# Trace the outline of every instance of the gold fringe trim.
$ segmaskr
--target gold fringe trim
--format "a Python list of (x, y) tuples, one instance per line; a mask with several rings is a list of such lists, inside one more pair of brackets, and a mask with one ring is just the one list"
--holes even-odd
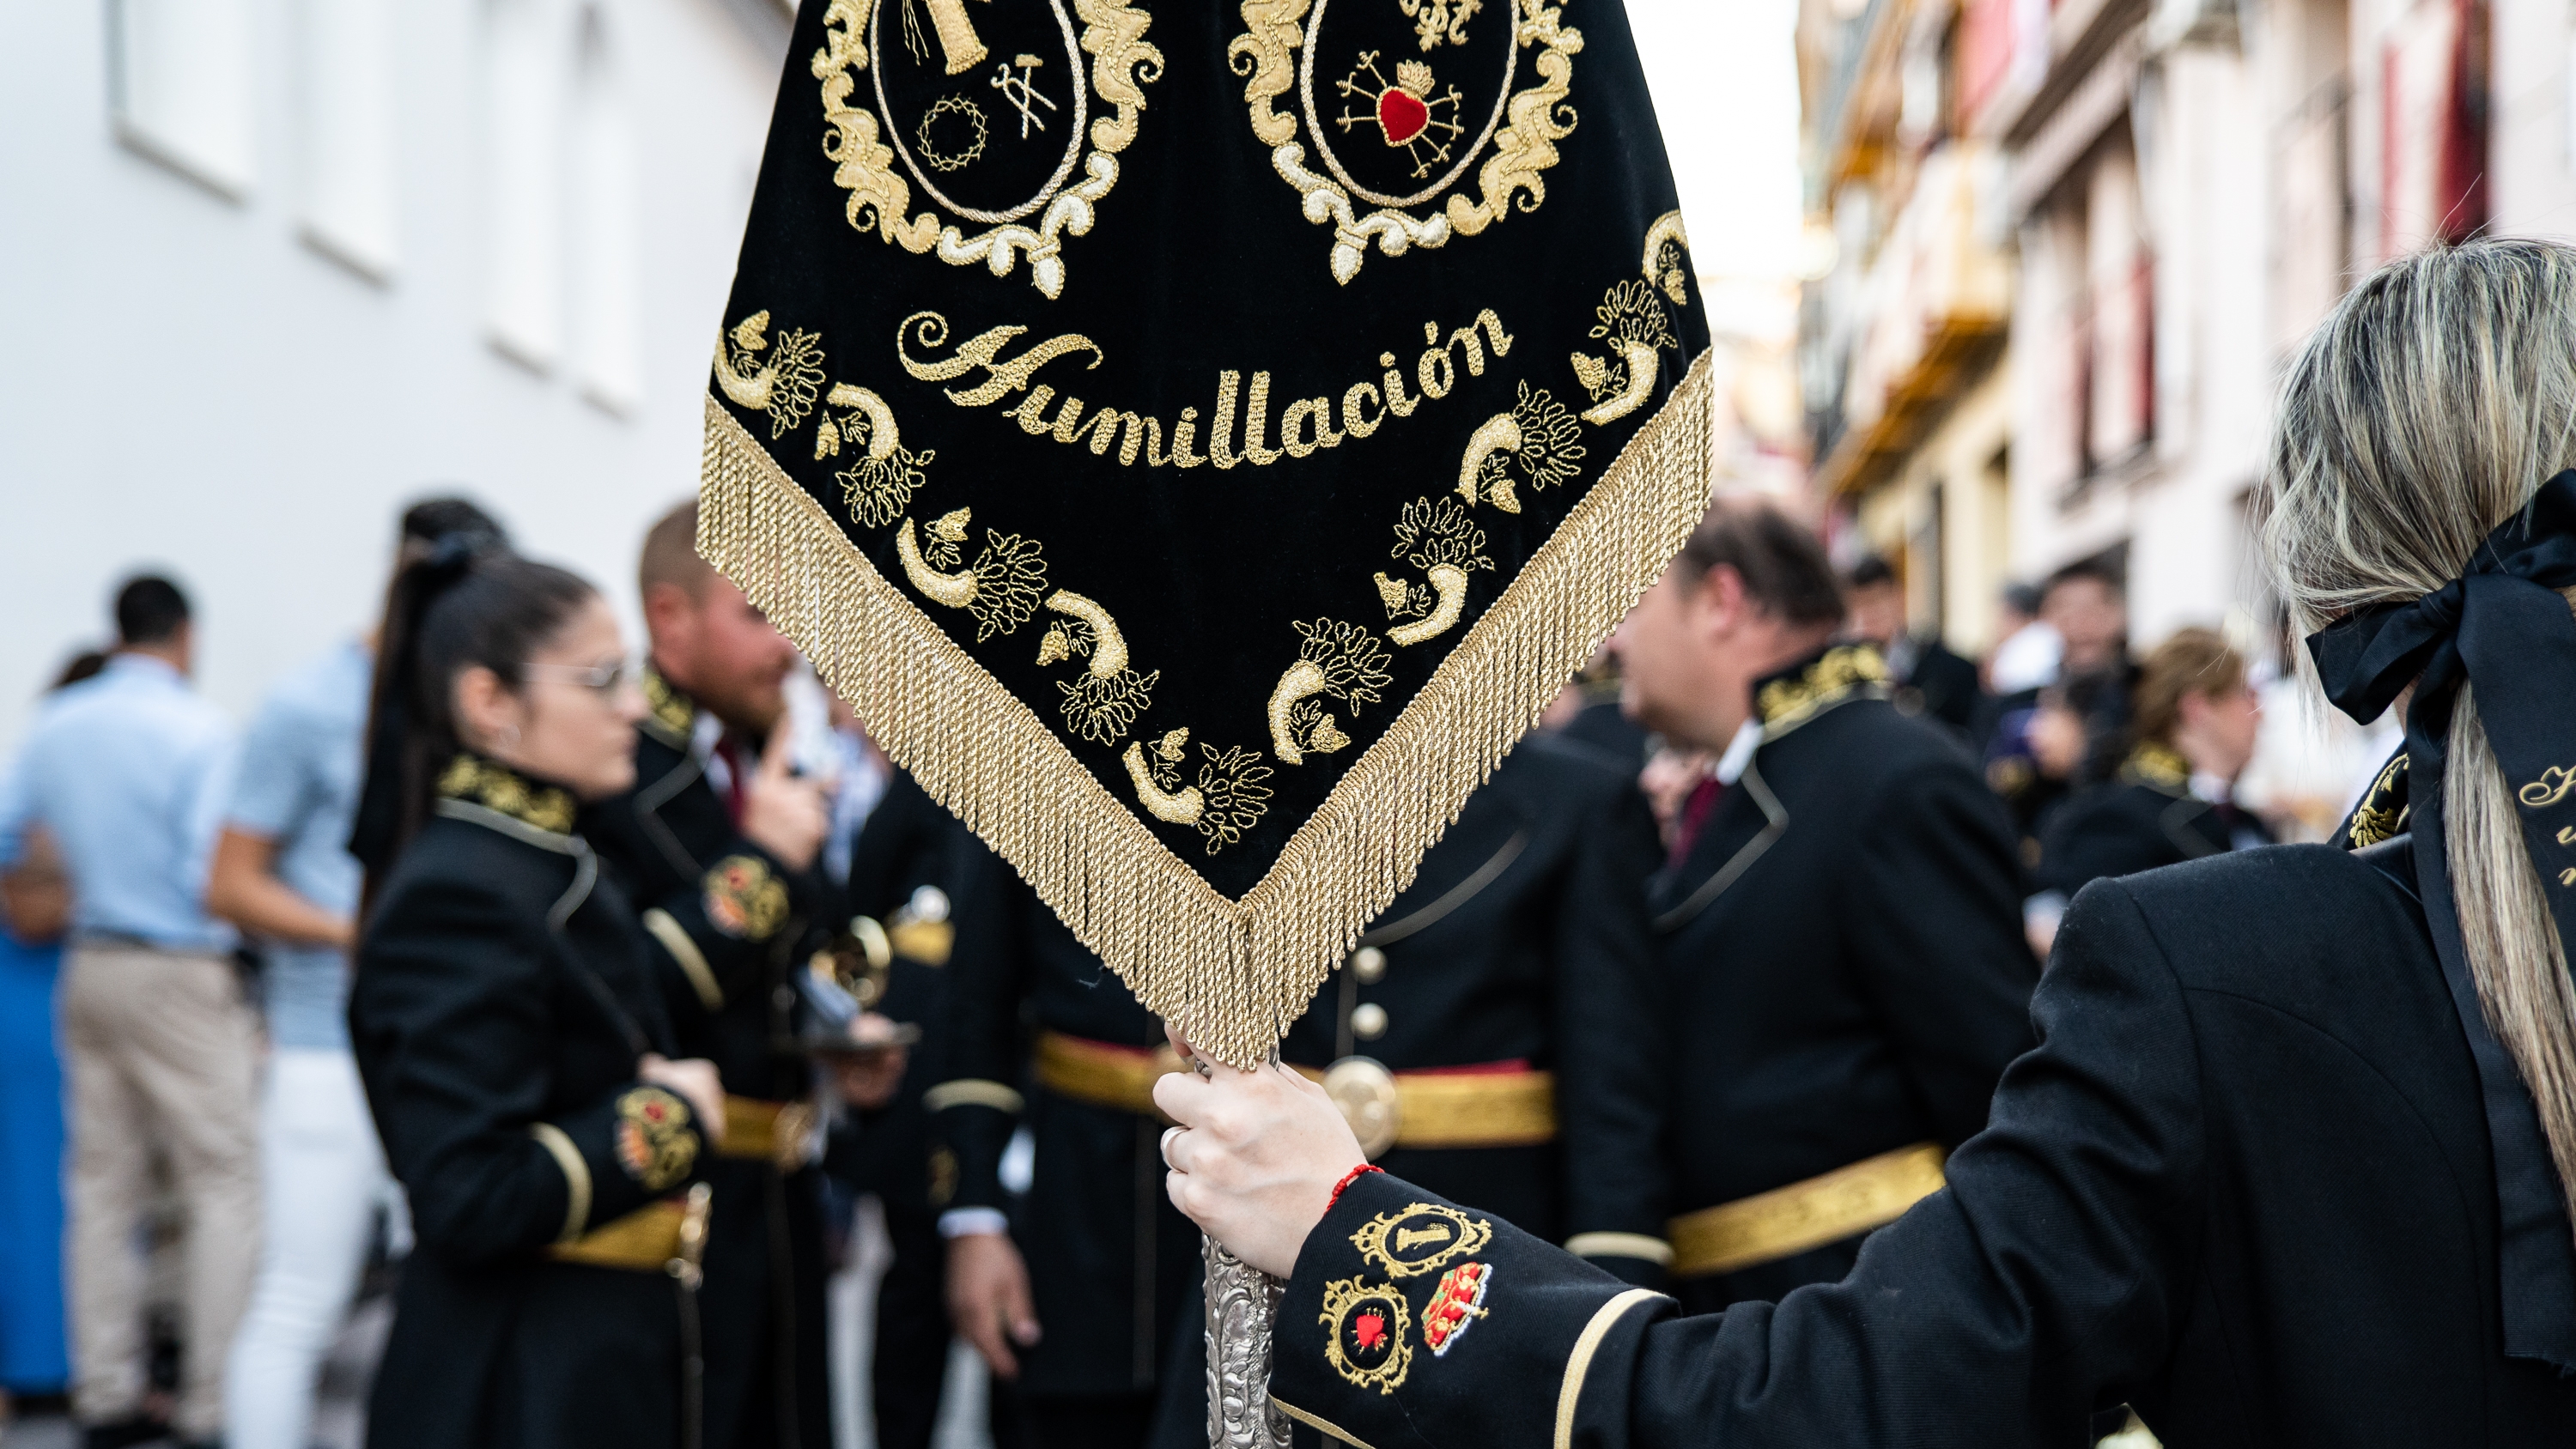
[(1265, 1058), (1364, 928), (1409, 884), (1422, 857), (1478, 787), (1660, 573), (1705, 514), (1710, 495), (1710, 357), (1706, 352), (1374, 746), (1362, 754), (1257, 885), (1238, 902), (1219, 895), (1072, 757), (1050, 727), (963, 651), (850, 542), (839, 526), (710, 395), (697, 544), (814, 662), (895, 762), (1015, 867), (1042, 900), (1152, 1009), (1213, 1057), (1246, 1067)]

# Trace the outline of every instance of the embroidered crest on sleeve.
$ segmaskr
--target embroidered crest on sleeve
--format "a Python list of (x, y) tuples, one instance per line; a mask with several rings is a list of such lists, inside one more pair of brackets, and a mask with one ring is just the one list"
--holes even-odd
[(1490, 1222), (1446, 1205), (1416, 1203), (1401, 1212), (1377, 1215), (1352, 1235), (1351, 1242), (1364, 1259), (1379, 1266), (1395, 1278), (1415, 1277), (1439, 1270), (1455, 1260), (1483, 1250), (1493, 1239)]
[(1483, 1306), (1492, 1274), (1491, 1266), (1480, 1261), (1460, 1264), (1443, 1275), (1424, 1312), (1423, 1338), (1436, 1357), (1442, 1356), (1464, 1335), (1475, 1320), (1487, 1316), (1488, 1310)]
[(704, 911), (710, 923), (719, 931), (733, 938), (762, 941), (776, 934), (786, 921), (790, 903), (785, 885), (757, 857), (738, 855), (724, 858), (708, 871), (704, 881)]
[(1327, 1361), (1347, 1382), (1362, 1388), (1375, 1387), (1382, 1395), (1391, 1394), (1404, 1383), (1410, 1367), (1410, 1314), (1403, 1295), (1392, 1287), (1367, 1285), (1356, 1279), (1332, 1281), (1326, 1285), (1319, 1322), (1332, 1330), (1325, 1349)]
[(618, 1121), (615, 1133), (617, 1155), (625, 1171), (648, 1191), (659, 1193), (683, 1181), (694, 1167), (700, 1142), (685, 1106), (675, 1095), (660, 1087), (640, 1086), (625, 1093), (617, 1102)]

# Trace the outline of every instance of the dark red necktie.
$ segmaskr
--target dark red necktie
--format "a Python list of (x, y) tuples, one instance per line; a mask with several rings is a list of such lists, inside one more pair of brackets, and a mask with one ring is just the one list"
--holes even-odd
[(731, 733), (727, 732), (716, 741), (715, 752), (727, 764), (727, 782), (723, 797), (730, 821), (738, 830), (742, 822), (746, 781), (743, 753)]
[(1724, 793), (1725, 787), (1714, 775), (1703, 778), (1686, 801), (1680, 814), (1669, 860), (1670, 865), (1677, 868), (1686, 861), (1698, 837)]

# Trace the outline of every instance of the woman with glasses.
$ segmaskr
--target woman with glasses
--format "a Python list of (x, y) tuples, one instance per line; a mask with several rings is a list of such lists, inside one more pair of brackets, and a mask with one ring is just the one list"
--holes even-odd
[(351, 846), (366, 868), (362, 928), (349, 1012), (353, 1046), (391, 1169), (407, 1190), (417, 1233), (368, 1418), (374, 1449), (652, 1449), (696, 1443), (694, 1298), (708, 1195), (699, 1180), (722, 1135), (721, 1092), (708, 1062), (669, 1060), (670, 1028), (650, 977), (642, 930), (580, 833), (581, 808), (630, 785), (632, 728), (644, 710), (613, 615), (592, 586), (559, 568), (450, 545), (402, 570), (392, 590), (373, 693), (368, 775)]
[(2538, 1446), (2576, 1439), (2576, 997), (2566, 953), (2576, 913), (2576, 248), (2498, 240), (2406, 258), (2360, 283), (2289, 366), (2258, 506), (2275, 587), (2303, 629), (2326, 698), (2361, 721), (2398, 709), (2407, 745), (2336, 845), (2244, 850), (2087, 885), (2071, 905), (2032, 1009), (2041, 1042), (2004, 1074), (1986, 1129), (1947, 1159), (1947, 1185), (1870, 1239), (1845, 1281), (1692, 1318), (1514, 1231), (1373, 1172), (1323, 1093), (1276, 1069), (1162, 1079), (1174, 1201), (1251, 1264), (1288, 1278), (1269, 1387), (1289, 1416), (1374, 1446), (2071, 1446), (2095, 1410), (2128, 1402), (2167, 1445)]

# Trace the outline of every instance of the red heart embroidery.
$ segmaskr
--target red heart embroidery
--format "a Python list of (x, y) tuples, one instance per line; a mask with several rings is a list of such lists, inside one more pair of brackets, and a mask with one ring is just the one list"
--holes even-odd
[(1380, 94), (1377, 104), (1377, 116), (1388, 146), (1402, 146), (1418, 136), (1429, 122), (1428, 107), (1422, 100), (1401, 89), (1389, 88)]
[(1375, 1350), (1384, 1340), (1384, 1318), (1377, 1313), (1364, 1313), (1357, 1316), (1354, 1322), (1354, 1339), (1361, 1350)]

